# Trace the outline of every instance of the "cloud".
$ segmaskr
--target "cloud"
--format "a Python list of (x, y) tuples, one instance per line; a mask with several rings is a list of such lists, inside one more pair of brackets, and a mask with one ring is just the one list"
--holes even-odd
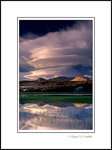
[(82, 75), (87, 78), (92, 78), (92, 76), (90, 75)]
[(40, 69), (47, 68), (51, 67), (49, 68), (53, 67), (53, 68), (57, 66), (63, 67), (63, 66), (78, 65), (79, 63), (79, 59), (80, 60), (80, 64), (81, 63), (86, 65), (89, 64), (89, 60), (88, 59), (87, 61), (85, 56), (75, 55), (58, 55), (60, 56), (44, 58), (38, 59), (38, 58), (31, 61), (29, 61), (29, 64), (35, 67), (35, 69)]
[[(23, 75), (24, 78), (35, 80), (38, 78), (42, 77), (47, 79), (50, 78), (57, 76), (57, 77), (60, 76), (66, 76), (71, 77), (82, 76), (86, 77), (91, 78), (91, 74), (92, 75), (90, 71), (87, 69), (90, 67), (86, 66), (85, 67), (84, 66), (85, 70), (82, 69), (81, 71), (79, 67), (79, 69), (76, 67), (75, 69), (74, 66), (58, 66), (53, 68), (42, 69), (31, 71), (28, 73)], [(84, 74), (86, 73), (90, 74), (88, 76)]]
[[(73, 72), (69, 75), (74, 75), (74, 70), (81, 74), (84, 71), (85, 74), (84, 68), (86, 70), (90, 70), (93, 68), (85, 68), (82, 66), (92, 66), (92, 28), (90, 23), (89, 22), (81, 22), (77, 27), (73, 26), (72, 28), (68, 28), (68, 30), (64, 30), (56, 32), (49, 32), (49, 33), (45, 35), (40, 37), (35, 35), (33, 36), (33, 32), (29, 34), (30, 37), (36, 37), (34, 38), (21, 38), (21, 41), (19, 45), (20, 65), (20, 71), (23, 72), (28, 72), (29, 70), (29, 79), (31, 76), (37, 76), (35, 75), (50, 77), (56, 75), (54, 70), (58, 70), (58, 74), (62, 75), (62, 71), (63, 67), (64, 67), (71, 72)], [(40, 72), (36, 70), (41, 70), (41, 74), (38, 73)], [(57, 66), (60, 68), (62, 67), (62, 69), (60, 69), (56, 68)], [(44, 69), (46, 69), (51, 69), (48, 71)], [(66, 72), (66, 74), (64, 75), (70, 74)], [(23, 77), (28, 77), (28, 75), (27, 75)], [(27, 33), (26, 37), (28, 37)], [(35, 74), (32, 73), (36, 72), (35, 73)], [(70, 67), (73, 66), (75, 67)]]
[(19, 70), (21, 72), (28, 72), (35, 69), (34, 67), (28, 64), (23, 64), (21, 65), (20, 63)]
[(31, 71), (30, 70), (29, 74), (22, 76), (25, 78), (30, 79), (34, 79), (34, 80), (41, 77), (46, 78), (46, 79), (51, 78), (55, 76), (63, 75), (64, 71), (65, 73), (66, 67), (56, 67), (58, 68), (53, 68), (43, 69)]
[(92, 66), (88, 66), (87, 64), (85, 67), (83, 63), (83, 65), (81, 64), (77, 64), (79, 65), (71, 66), (74, 70), (76, 70), (80, 72), (84, 72), (82, 73), (87, 72), (92, 70)]

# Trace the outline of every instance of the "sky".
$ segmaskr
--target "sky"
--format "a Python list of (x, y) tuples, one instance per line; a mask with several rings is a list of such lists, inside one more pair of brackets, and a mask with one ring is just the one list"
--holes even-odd
[(45, 78), (47, 79), (60, 76), (75, 77), (79, 76), (81, 77), (85, 77), (92, 78), (92, 20), (19, 20), (19, 80), (35, 80), (39, 78)]

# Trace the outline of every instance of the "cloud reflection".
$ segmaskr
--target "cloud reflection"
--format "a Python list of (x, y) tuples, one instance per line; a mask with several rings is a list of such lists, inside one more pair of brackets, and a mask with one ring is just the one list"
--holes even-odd
[(72, 105), (64, 107), (61, 106), (61, 107), (53, 105), (47, 104), (40, 106), (37, 104), (23, 104), (25, 105), (20, 104), (20, 129), (23, 130), (39, 130), (43, 129), (45, 130), (50, 129), (50, 130), (54, 129), (58, 130), (59, 129), (71, 129), (78, 130), (76, 129), (83, 130), (91, 130), (92, 128), (92, 105), (88, 105), (88, 104), (85, 105), (83, 104), (79, 107), (78, 103), (77, 105)]

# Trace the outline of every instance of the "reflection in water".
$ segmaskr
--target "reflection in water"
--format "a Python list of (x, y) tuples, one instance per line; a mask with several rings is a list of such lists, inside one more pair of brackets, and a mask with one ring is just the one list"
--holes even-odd
[(35, 104), (33, 103), (30, 103), (26, 104), (20, 104), (19, 112), (20, 110), (19, 117), (19, 126), (20, 130), (71, 130), (92, 130), (92, 104), (76, 104), (58, 103), (48, 103), (50, 104), (40, 103)]
[(88, 104), (84, 103), (86, 104), (75, 103), (74, 106), (78, 107), (82, 107)]

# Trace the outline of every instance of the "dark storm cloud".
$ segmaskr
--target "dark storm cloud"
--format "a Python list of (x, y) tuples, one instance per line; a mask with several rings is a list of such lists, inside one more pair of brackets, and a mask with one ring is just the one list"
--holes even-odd
[(80, 72), (84, 71), (82, 72), (86, 71), (85, 72), (92, 70), (92, 66), (85, 66), (81, 64), (77, 64), (79, 65), (71, 66), (71, 69), (72, 67), (75, 71), (76, 70)]
[(82, 23), (89, 27), (92, 25), (91, 22), (92, 21), (82, 20), (19, 20), (19, 33), (20, 37), (22, 37), (26, 39), (33, 39), (40, 36), (43, 36), (50, 32), (60, 32), (62, 30), (68, 30), (70, 28), (74, 28), (78, 29), (81, 24)]
[(22, 72), (27, 72), (31, 71), (35, 69), (34, 67), (28, 64), (20, 64), (19, 67), (19, 71)]
[(42, 36), (48, 33), (49, 32), (55, 32), (60, 30), (61, 29), (66, 29), (69, 25), (70, 27), (74, 25), (76, 21), (72, 21), (71, 19), (71, 21), (63, 20), (64, 21), (60, 20), (21, 20), (19, 21), (20, 25), (20, 31), (19, 29), (20, 33), (20, 36), (25, 36), (25, 34), (30, 33), (28, 32), (35, 34), (39, 35), (37, 36)]
[(79, 65), (70, 66), (69, 70), (73, 70), (79, 73), (79, 75), (83, 76), (89, 74), (87, 75), (92, 76), (92, 66), (88, 66), (88, 65), (85, 66), (81, 64), (77, 64)]

